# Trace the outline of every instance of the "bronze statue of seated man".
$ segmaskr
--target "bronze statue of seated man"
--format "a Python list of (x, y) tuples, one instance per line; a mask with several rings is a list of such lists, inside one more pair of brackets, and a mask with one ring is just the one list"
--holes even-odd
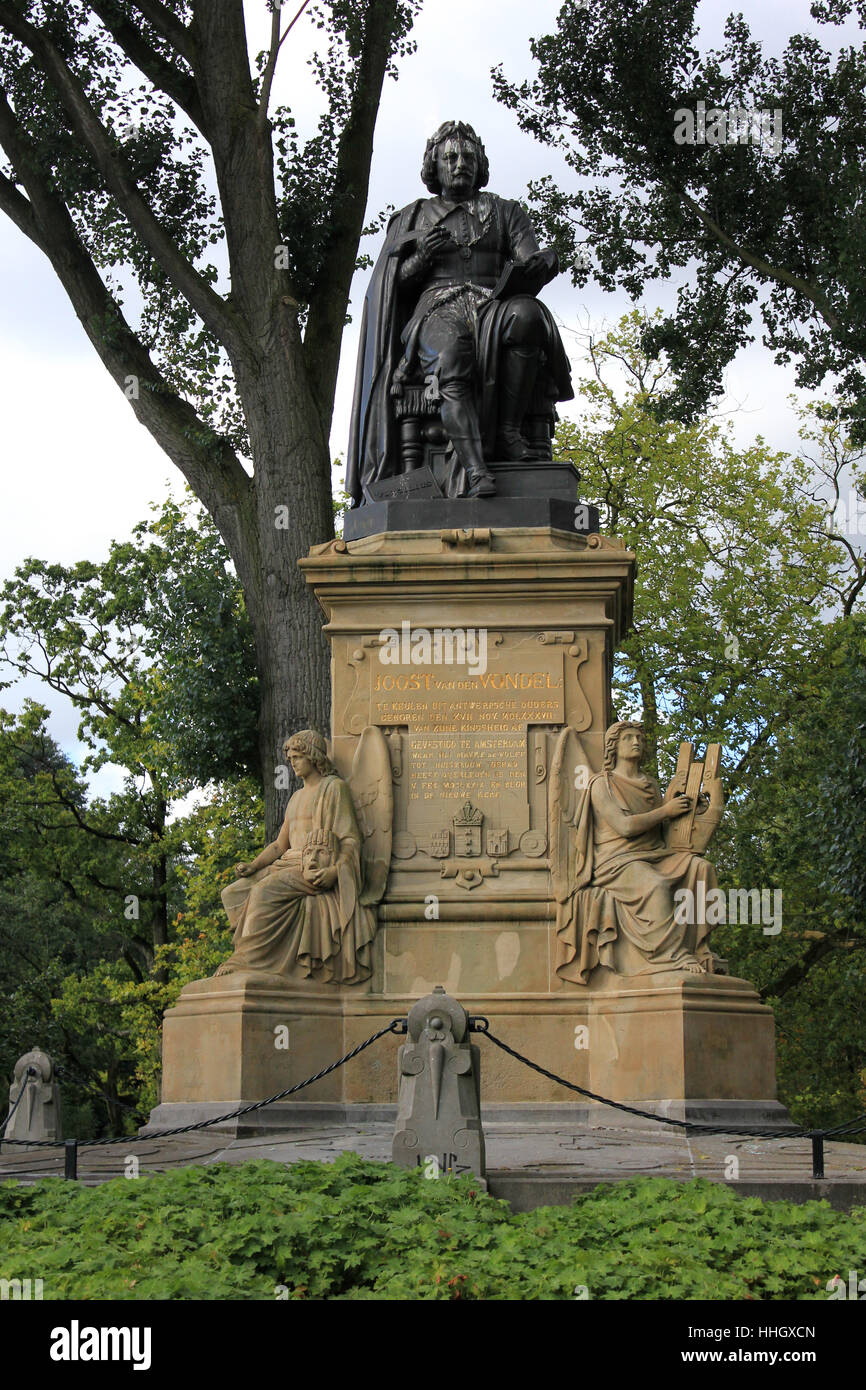
[(549, 443), (542, 451), (525, 438), (522, 427), (532, 398), (539, 389), (550, 404), (573, 397), (569, 365), (553, 318), (534, 293), (559, 273), (556, 253), (540, 250), (531, 223), (519, 203), (483, 191), (490, 175), (484, 148), (471, 126), (451, 121), (441, 126), (427, 144), (421, 177), (434, 196), (414, 202), (393, 217), (364, 305), (346, 486), (356, 506), (365, 500), (365, 487), (403, 472), (393, 403), (410, 383), (420, 378), (439, 405), (442, 425), (450, 445), (451, 463), (444, 489), (448, 496), (490, 495), (496, 490), (487, 462), (551, 457)]

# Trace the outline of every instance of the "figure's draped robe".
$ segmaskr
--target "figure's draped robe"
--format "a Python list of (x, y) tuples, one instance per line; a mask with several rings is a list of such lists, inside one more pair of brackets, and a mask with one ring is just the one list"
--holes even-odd
[(327, 775), (319, 782), (312, 810), (312, 827), (333, 833), (339, 842), (336, 884), (330, 890), (318, 891), (302, 877), (302, 852), (308, 824), (301, 828), (293, 815), (294, 796), (287, 809), (291, 848), (271, 865), (229, 885), (221, 894), (234, 934), (234, 953), (226, 963), (233, 972), (251, 970), (293, 978), (315, 978), (324, 982), (355, 984), (371, 975), (371, 948), (376, 926), (375, 910), (360, 904), (362, 881), (360, 854), (361, 838), (349, 787), (340, 776)]
[[(689, 962), (705, 963), (711, 954), (706, 940), (710, 929), (704, 921), (679, 920), (690, 915), (673, 900), (677, 889), (691, 889), (691, 903), (701, 904), (718, 884), (714, 867), (691, 850), (671, 850), (666, 846), (662, 824), (629, 838), (605, 817), (605, 811), (622, 826), (621, 816), (645, 813), (662, 804), (658, 787), (647, 777), (641, 785), (608, 772), (592, 778), (577, 807), (574, 890), (559, 911), (557, 975), (573, 983), (586, 984), (598, 964), (628, 977), (680, 969)], [(600, 808), (594, 806), (593, 789)]]

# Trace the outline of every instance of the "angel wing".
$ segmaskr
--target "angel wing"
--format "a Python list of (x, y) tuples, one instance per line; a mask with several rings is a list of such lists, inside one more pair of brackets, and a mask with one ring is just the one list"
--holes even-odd
[(393, 790), (390, 757), (385, 738), (377, 726), (366, 726), (363, 731), (356, 747), (351, 774), (347, 780), (351, 791), (362, 836), (361, 855), (363, 881), (360, 903), (366, 906), (378, 904), (384, 894), (390, 865), (393, 815)]
[(572, 727), (566, 726), (561, 732), (557, 741), (549, 779), (548, 814), (550, 852), (550, 865), (555, 895), (558, 901), (564, 902), (571, 891), (575, 876), (575, 827), (578, 807), (583, 793), (595, 771), (590, 762), (581, 739)]

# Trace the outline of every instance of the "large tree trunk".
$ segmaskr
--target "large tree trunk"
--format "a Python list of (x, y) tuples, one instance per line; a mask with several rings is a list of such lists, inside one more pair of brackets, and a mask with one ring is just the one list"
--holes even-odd
[[(337, 16), (330, 33), (345, 33), (351, 57), (330, 98), (338, 134), (326, 249), (307, 306), (306, 342), (301, 339), (295, 286), (275, 256), (281, 239), (268, 102), (283, 29), (277, 3), (265, 78), (259, 85), (251, 73), (242, 0), (192, 0), (189, 24), (162, 3), (118, 7), (113, 0), (93, 0), (73, 22), (75, 42), (58, 46), (52, 29), (34, 23), (7, 0), (0, 0), (0, 31), (28, 51), (53, 103), (59, 102), (88, 159), (99, 188), (115, 202), (137, 242), (229, 356), (244, 412), (255, 473), (251, 481), (228, 440), (218, 437), (174, 389), (106, 286), (75, 220), (82, 214), (46, 166), (41, 110), (31, 122), (32, 86), (3, 81), (15, 99), (0, 91), (0, 144), (17, 177), (0, 176), (0, 209), (49, 257), (99, 355), (122, 390), (131, 378), (142, 386), (130, 400), (136, 415), (182, 471), (225, 540), (243, 587), (255, 638), (260, 685), (260, 756), (269, 837), (276, 835), (287, 792), (274, 783), (285, 735), (302, 726), (329, 732), (329, 660), (319, 612), (296, 564), (311, 546), (333, 536), (328, 438), (343, 327), (365, 208), (376, 118), (385, 72), (412, 24), (411, 8), (397, 0), (358, 0), (348, 29)], [(117, 49), (191, 120), (211, 147), (229, 260), (231, 293), (222, 297), (161, 220), (105, 112), (104, 101), (80, 80), (91, 54), (78, 43), (90, 26), (89, 8), (101, 18)], [(278, 507), (287, 508), (287, 527), (277, 526)]]
[(237, 367), (237, 377), (250, 433), (255, 469), (252, 503), (245, 516), (246, 534), (236, 561), (254, 633), (260, 684), (259, 748), (266, 809), (266, 831), (269, 841), (277, 835), (291, 787), (277, 769), (288, 767), (281, 748), (286, 737), (297, 729), (313, 727), (327, 737), (330, 732), (330, 662), (322, 614), (297, 564), (312, 545), (326, 541), (334, 535), (330, 485), (330, 459), (319, 416), (308, 390), (286, 388), (303, 367), (291, 338), (298, 333), (295, 321), (282, 323), (283, 332), (264, 361)]

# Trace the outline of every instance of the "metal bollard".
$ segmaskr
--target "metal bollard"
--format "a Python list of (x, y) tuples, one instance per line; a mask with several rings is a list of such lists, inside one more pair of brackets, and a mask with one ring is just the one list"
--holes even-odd
[(812, 1174), (814, 1179), (824, 1179), (825, 1175), (824, 1168), (824, 1135), (818, 1135), (811, 1138), (812, 1150)]
[(77, 1165), (78, 1143), (77, 1139), (68, 1139), (64, 1141), (64, 1163), (65, 1167), (64, 1174), (65, 1179), (72, 1180), (76, 1180), (78, 1175), (77, 1170)]

